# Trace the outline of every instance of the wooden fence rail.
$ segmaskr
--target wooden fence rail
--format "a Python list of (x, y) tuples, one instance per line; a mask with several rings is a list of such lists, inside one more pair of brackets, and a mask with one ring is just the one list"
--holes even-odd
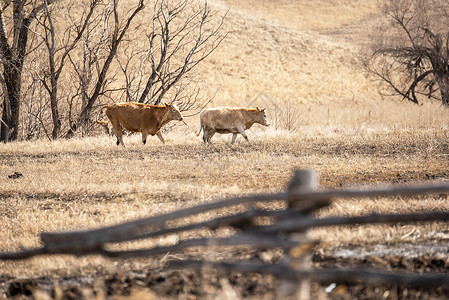
[[(0, 260), (12, 260), (23, 259), (39, 255), (61, 254), (84, 255), (98, 254), (114, 258), (127, 258), (159, 255), (182, 251), (194, 247), (202, 247), (245, 246), (254, 249), (283, 249), (287, 259), (281, 264), (255, 264), (247, 262), (223, 262), (187, 261), (183, 260), (170, 262), (166, 268), (191, 268), (198, 269), (207, 264), (228, 271), (271, 273), (278, 276), (301, 281), (308, 279), (325, 281), (345, 278), (346, 281), (392, 282), (413, 284), (423, 286), (449, 285), (449, 275), (441, 274), (429, 274), (423, 275), (361, 270), (314, 270), (310, 268), (299, 269), (288, 262), (294, 259), (299, 259), (311, 251), (318, 242), (309, 240), (306, 235), (297, 235), (315, 227), (336, 226), (357, 224), (408, 223), (438, 221), (449, 221), (449, 212), (429, 212), (413, 214), (376, 214), (364, 216), (315, 218), (314, 211), (329, 205), (333, 199), (348, 199), (364, 197), (409, 196), (430, 193), (449, 193), (449, 184), (414, 185), (410, 186), (324, 190), (316, 189), (317, 182), (315, 172), (307, 170), (297, 170), (286, 192), (251, 195), (226, 199), (183, 209), (177, 211), (93, 230), (53, 233), (41, 233), (42, 247), (16, 252), (0, 253)], [(186, 239), (167, 246), (157, 246), (147, 249), (115, 251), (107, 249), (107, 244), (123, 243), (128, 241), (162, 237), (170, 234), (203, 229), (215, 230), (222, 227), (233, 228), (235, 233), (225, 237)], [(186, 222), (190, 217), (226, 208), (227, 215), (197, 222)], [(277, 209), (261, 209), (257, 204), (283, 201), (284, 204), (276, 205)], [(187, 224), (179, 225), (182, 221)]]

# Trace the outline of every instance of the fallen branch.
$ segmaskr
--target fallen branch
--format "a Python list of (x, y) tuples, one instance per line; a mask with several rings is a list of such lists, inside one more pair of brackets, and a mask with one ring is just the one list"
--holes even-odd
[(214, 202), (192, 207), (161, 215), (141, 219), (112, 226), (94, 230), (60, 233), (41, 233), (41, 239), (44, 244), (52, 246), (62, 243), (64, 244), (83, 245), (83, 247), (92, 247), (101, 244), (119, 242), (129, 240), (130, 236), (134, 236), (150, 226), (160, 226), (171, 220), (178, 219), (202, 213), (208, 211), (228, 207), (256, 202), (262, 202), (285, 199), (288, 193), (276, 193), (270, 194), (251, 195), (227, 199), (222, 201)]
[(449, 221), (449, 212), (435, 212), (431, 213), (411, 214), (374, 214), (365, 216), (345, 217), (336, 217), (319, 219), (306, 216), (303, 216), (299, 218), (292, 218), (281, 220), (272, 225), (264, 226), (260, 226), (255, 229), (268, 233), (289, 232), (300, 232), (315, 227), (337, 226), (344, 225), (357, 225), (368, 224), (391, 223), (413, 223), (420, 222), (443, 221)]
[(58, 243), (67, 245), (71, 244), (75, 247), (81, 245), (82, 247), (89, 248), (95, 247), (104, 243), (114, 243), (132, 240), (136, 238), (141, 238), (142, 234), (141, 232), (149, 229), (153, 231), (160, 229), (166, 222), (186, 217), (221, 208), (258, 202), (266, 202), (278, 200), (286, 200), (290, 202), (301, 202), (303, 207), (314, 207), (320, 203), (328, 203), (328, 199), (337, 198), (369, 197), (376, 196), (412, 195), (428, 193), (440, 193), (449, 191), (449, 184), (442, 184), (438, 185), (409, 186), (399, 187), (386, 187), (378, 189), (365, 190), (361, 189), (334, 190), (324, 191), (312, 191), (300, 193), (288, 193), (284, 192), (269, 194), (250, 195), (241, 197), (237, 197), (200, 205), (157, 216), (145, 218), (108, 227), (93, 230), (73, 232), (57, 233), (41, 233), (41, 241), (49, 247), (57, 247)]
[(299, 245), (301, 241), (295, 241), (279, 238), (275, 236), (254, 234), (243, 234), (224, 238), (212, 238), (192, 239), (181, 241), (175, 245), (154, 247), (147, 249), (116, 251), (112, 251), (105, 249), (103, 245), (89, 248), (80, 246), (74, 248), (71, 243), (68, 245), (62, 244), (57, 247), (49, 248), (45, 247), (28, 250), (22, 252), (6, 253), (0, 253), (0, 260), (15, 260), (28, 258), (39, 255), (50, 254), (70, 254), (79, 256), (84, 255), (100, 255), (113, 258), (128, 258), (150, 256), (160, 255), (172, 252), (177, 252), (194, 247), (213, 247), (236, 246), (246, 246), (255, 249), (261, 249), (278, 248), (288, 250)]

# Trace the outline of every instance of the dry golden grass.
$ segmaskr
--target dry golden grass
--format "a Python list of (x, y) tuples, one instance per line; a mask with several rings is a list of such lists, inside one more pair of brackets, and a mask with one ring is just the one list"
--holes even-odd
[(225, 4), (233, 10), (242, 11), (249, 16), (253, 15), (266, 21), (301, 30), (324, 30), (340, 28), (353, 23), (358, 23), (378, 12), (378, 0), (373, 0), (358, 2), (347, 0), (320, 1), (294, 0), (261, 1), (257, 0), (237, 1), (239, 0), (216, 0), (215, 2)]
[[(254, 126), (249, 135), (252, 145), (248, 145), (240, 138), (235, 146), (229, 145), (229, 135), (218, 136), (213, 146), (203, 145), (200, 138), (187, 127), (178, 127), (166, 134), (167, 144), (163, 145), (154, 137), (144, 146), (137, 135), (125, 137), (126, 148), (115, 146), (115, 138), (104, 135), (88, 138), (56, 141), (18, 142), (0, 145), (0, 192), (4, 199), (2, 203), (1, 252), (39, 246), (38, 234), (43, 231), (60, 231), (100, 227), (146, 216), (155, 215), (233, 195), (284, 190), (295, 168), (313, 168), (320, 174), (322, 187), (335, 187), (365, 184), (414, 182), (434, 178), (447, 179), (449, 134), (447, 125), (430, 123), (420, 117), (397, 122), (389, 121), (382, 124), (383, 113), (376, 111), (364, 125), (355, 118), (351, 123), (338, 113), (329, 113), (328, 119), (320, 124), (325, 118), (311, 119), (294, 132)], [(105, 258), (78, 258), (48, 257), (22, 262), (1, 262), (2, 275), (17, 276), (48, 275), (55, 271), (89, 273), (119, 268), (135, 268), (142, 261), (109, 263)], [(445, 198), (429, 196), (417, 199), (386, 199), (338, 201), (321, 215), (337, 214), (348, 215), (375, 212), (408, 212), (426, 210), (448, 210)], [(313, 234), (322, 240), (327, 247), (364, 243), (397, 243), (411, 228), (404, 226), (385, 226), (359, 229), (332, 229), (333, 234), (329, 236), (329, 230), (315, 230)], [(430, 231), (425, 235), (408, 237), (416, 242), (432, 239), (431, 231), (437, 235), (446, 232), (445, 226), (419, 225), (418, 232)], [(437, 115), (433, 106), (420, 107), (423, 115)], [(16, 179), (7, 178), (16, 171), (22, 173), (23, 177)], [(159, 241), (151, 241), (142, 245), (152, 245)], [(143, 246), (139, 243), (126, 246)], [(408, 108), (413, 112), (415, 105)], [(386, 240), (384, 232), (389, 232)]]
[[(259, 1), (257, 6), (254, 1), (230, 1), (212, 1), (212, 6), (223, 9), (230, 8), (226, 23), (227, 29), (231, 32), (226, 40), (200, 68), (207, 92), (211, 96), (216, 94), (213, 105), (233, 105), (246, 106), (261, 94), (267, 95), (270, 100), (279, 104), (284, 102), (308, 104), (349, 103), (353, 102), (366, 103), (379, 99), (375, 80), (363, 71), (359, 53), (360, 47), (370, 38), (367, 34), (372, 28), (371, 23), (362, 21), (370, 15), (372, 20), (377, 20), (378, 15), (374, 1), (368, 1), (361, 4), (349, 4), (349, 1), (331, 1), (325, 4), (321, 1), (312, 4), (305, 1)], [(302, 24), (309, 24), (313, 29), (315, 22), (323, 25), (317, 25), (320, 29), (333, 30), (354, 23), (359, 30), (352, 34), (350, 43), (339, 38), (342, 33), (334, 32), (324, 35)]]

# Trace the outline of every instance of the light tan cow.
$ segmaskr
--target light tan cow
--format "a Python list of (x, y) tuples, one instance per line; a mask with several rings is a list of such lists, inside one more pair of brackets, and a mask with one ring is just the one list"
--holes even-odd
[(257, 107), (254, 109), (241, 108), (225, 107), (220, 107), (218, 108), (213, 108), (205, 109), (201, 112), (200, 117), (201, 128), (197, 135), (199, 135), (202, 129), (203, 133), (203, 142), (211, 143), (211, 139), (215, 133), (225, 134), (228, 133), (233, 133), (231, 144), (235, 142), (238, 133), (242, 135), (248, 143), (250, 143), (244, 130), (250, 129), (253, 124), (256, 123), (266, 126), (270, 126), (266, 116), (265, 109)]
[(122, 137), (123, 133), (123, 129), (133, 132), (141, 132), (143, 145), (144, 143), (145, 145), (148, 134), (152, 135), (156, 134), (161, 141), (165, 143), (164, 139), (160, 131), (163, 126), (172, 120), (176, 120), (183, 121), (183, 117), (176, 104), (151, 105), (131, 102), (123, 103), (103, 106), (105, 113), (112, 125), (114, 132), (117, 137), (117, 145), (124, 145)]

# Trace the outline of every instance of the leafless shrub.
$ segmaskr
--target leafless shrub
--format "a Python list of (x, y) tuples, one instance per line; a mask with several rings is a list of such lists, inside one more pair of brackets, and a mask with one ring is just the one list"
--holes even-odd
[(449, 51), (448, 47), (449, 39), (449, 28), (447, 24), (449, 13), (449, 7), (445, 1), (427, 1), (421, 0), (417, 1), (405, 0), (398, 1), (386, 0), (383, 4), (383, 13), (392, 21), (381, 29), (373, 45), (373, 53), (371, 58), (367, 63), (368, 70), (380, 78), (382, 86), (381, 92), (386, 95), (400, 95), (405, 99), (414, 103), (419, 104), (424, 97), (441, 101), (445, 105), (449, 105)]

